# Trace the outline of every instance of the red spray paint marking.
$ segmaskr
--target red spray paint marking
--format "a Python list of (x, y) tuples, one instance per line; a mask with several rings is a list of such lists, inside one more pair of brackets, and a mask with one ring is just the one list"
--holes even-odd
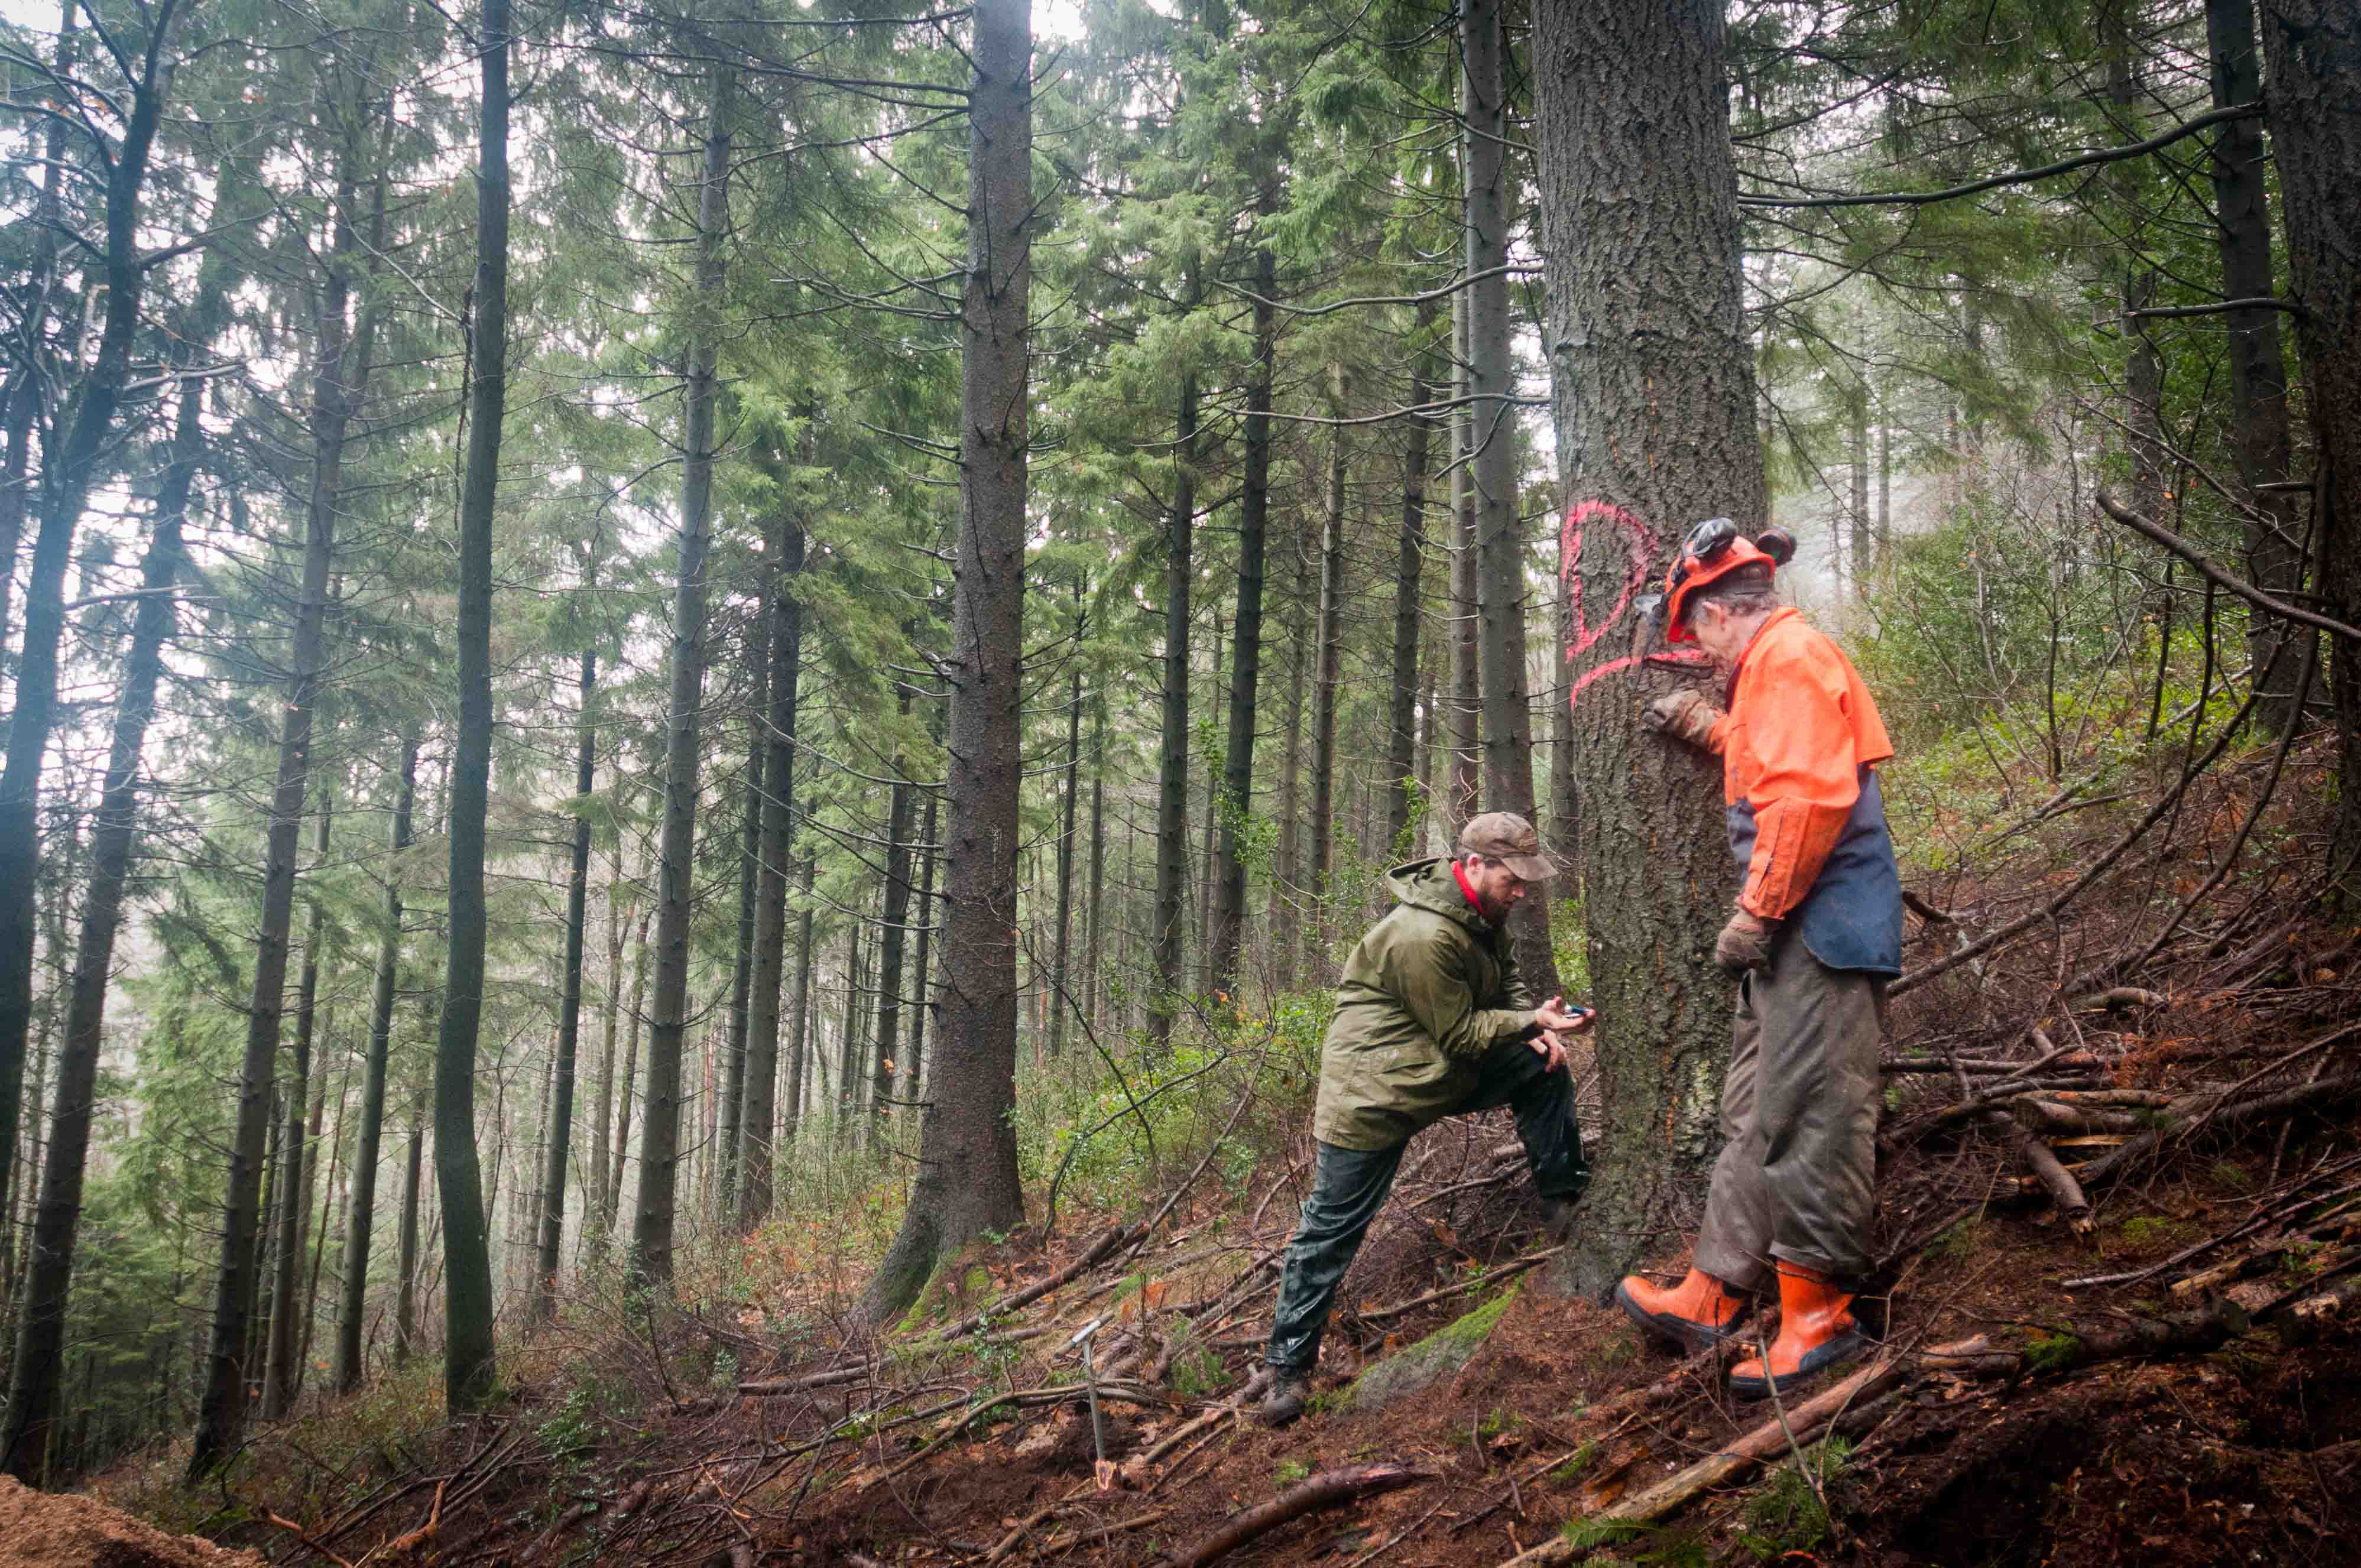
[[(1561, 579), (1571, 578), (1578, 567), (1585, 529), (1598, 521), (1618, 527), (1625, 542), (1630, 564), (1619, 598), (1603, 623), (1595, 629), (1589, 627), (1579, 586), (1571, 584), (1575, 637), (1564, 653), (1568, 662), (1579, 657), (1619, 624), (1631, 610), (1645, 581), (1659, 541), (1654, 531), (1625, 510), (1602, 501), (1584, 500), (1569, 506), (1561, 530)], [(1691, 667), (1710, 665), (1710, 658), (1701, 652), (1682, 651), (1623, 656), (1594, 666), (1576, 679), (1569, 694), (1569, 704), (1578, 702), (1584, 692), (1601, 677), (1650, 663)]]

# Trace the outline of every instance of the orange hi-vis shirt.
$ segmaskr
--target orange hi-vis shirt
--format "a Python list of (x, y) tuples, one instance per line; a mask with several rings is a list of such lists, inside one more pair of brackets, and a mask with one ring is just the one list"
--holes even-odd
[[(1841, 649), (1789, 607), (1774, 610), (1742, 653), (1734, 680), (1729, 715), (1716, 724), (1708, 743), (1724, 757), (1725, 801), (1734, 817), (1752, 816), (1754, 831), (1738, 903), (1763, 918), (1784, 918), (1809, 897), (1868, 788), (1876, 789), (1868, 770), (1894, 752), (1872, 696)], [(1883, 836), (1882, 803), (1876, 826)]]

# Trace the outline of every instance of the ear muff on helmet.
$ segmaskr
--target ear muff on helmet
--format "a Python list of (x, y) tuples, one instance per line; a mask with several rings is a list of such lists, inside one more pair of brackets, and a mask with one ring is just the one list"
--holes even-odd
[(1666, 576), (1664, 601), (1666, 641), (1675, 642), (1695, 641), (1686, 624), (1693, 596), (1740, 568), (1757, 566), (1766, 587), (1776, 567), (1793, 560), (1796, 543), (1784, 530), (1771, 526), (1752, 541), (1744, 537), (1729, 518), (1714, 518), (1693, 526)]

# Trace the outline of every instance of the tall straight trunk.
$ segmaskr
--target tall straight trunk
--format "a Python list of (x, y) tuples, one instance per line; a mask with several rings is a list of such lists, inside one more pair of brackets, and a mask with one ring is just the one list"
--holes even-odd
[[(1463, 267), (1474, 281), (1467, 291), (1469, 413), (1478, 434), (1469, 474), (1475, 516), (1485, 810), (1511, 812), (1531, 821), (1536, 817), (1532, 715), (1526, 675), (1526, 576), (1518, 490), (1518, 428), (1508, 292), (1508, 223), (1515, 203), (1504, 154), (1509, 126), (1503, 61), (1506, 49), (1500, 0), (1469, 0), (1461, 7), (1462, 110), (1466, 126)], [(1523, 900), (1508, 930), (1521, 970), (1540, 996), (1557, 992), (1548, 897)]]
[(857, 916), (849, 925), (845, 967), (845, 992), (835, 1077), (839, 1099), (838, 1134), (840, 1139), (855, 1140), (861, 1131), (856, 1125), (862, 1099), (864, 1076), (860, 1069), (863, 985), (862, 929), (864, 920)]
[(1469, 366), (1470, 301), (1465, 291), (1454, 297), (1455, 389), (1462, 403), (1453, 416), (1451, 565), (1448, 622), (1451, 660), (1450, 729), (1452, 747), (1443, 810), (1448, 836), (1455, 844), (1460, 828), (1481, 810), (1481, 593), (1473, 467), (1477, 419), (1476, 407), (1466, 401), (1474, 386)]
[(1440, 797), (1436, 770), (1447, 749), (1442, 711), (1443, 695), (1435, 665), (1443, 661), (1432, 655), (1427, 662), (1422, 720), (1421, 752), (1418, 776), (1423, 800), (1428, 803), (1422, 836), (1429, 843), (1414, 852), (1422, 856), (1433, 847), (1432, 842), (1438, 816), (1434, 804)]
[[(1426, 535), (1426, 499), (1432, 420), (1421, 414), (1409, 422), (1402, 463), (1402, 509), (1398, 538), (1391, 668), (1394, 681), (1389, 713), (1385, 831), (1388, 856), (1405, 853), (1405, 837), (1421, 794), (1415, 773), (1422, 619), (1422, 581)], [(1434, 356), (1430, 350), (1414, 367), (1409, 390), (1410, 407), (1420, 408), (1434, 396)], [(1428, 307), (1422, 317), (1430, 320), (1433, 313)]]
[[(799, 880), (804, 903), (798, 919), (798, 942), (792, 1032), (788, 1053), (785, 1102), (780, 1120), (779, 1146), (783, 1150), (791, 1148), (807, 1103), (807, 1086), (814, 1031), (811, 1026), (811, 986), (814, 960), (816, 915), (811, 900), (816, 877), (817, 848), (807, 845)], [(807, 817), (818, 809), (817, 793), (807, 800)]]
[[(281, 1139), (289, 1177), (281, 1186), (279, 1227), (281, 1237), (272, 1283), (271, 1331), (268, 1344), (262, 1395), (262, 1414), (267, 1420), (283, 1416), (294, 1402), (300, 1336), (295, 1306), (312, 1192), (306, 1121), (312, 1093), (321, 948), (325, 928), (324, 910), (315, 898), (311, 910), (300, 977), (291, 1079), (288, 1093), (288, 1121)], [(328, 788), (321, 789), (315, 846), (316, 861), (324, 863), (330, 848), (334, 803)]]
[[(1066, 763), (1062, 784), (1057, 863), (1057, 909), (1053, 940), (1047, 1049), (1053, 1059), (1062, 1052), (1069, 1010), (1067, 996), (1074, 893), (1075, 841), (1081, 755), (1082, 674), (1078, 665), (1071, 674), (1067, 720)], [(1077, 599), (1081, 598), (1081, 583), (1077, 581)]]
[(1892, 546), (1891, 521), (1893, 433), (1890, 412), (1881, 397), (1879, 401), (1877, 494), (1875, 532), (1876, 548), (1882, 560)]
[(718, 1105), (711, 1106), (717, 1135), (708, 1152), (715, 1218), (732, 1217), (741, 1135), (755, 953), (756, 905), (761, 876), (761, 840), (768, 742), (765, 731), (770, 682), (767, 613), (750, 629), (747, 636), (750, 673), (749, 734), (741, 832), (738, 919), (730, 1008)]
[(916, 912), (915, 981), (909, 1041), (900, 1077), (899, 1098), (915, 1102), (922, 1099), (925, 1044), (932, 1001), (930, 968), (936, 867), (935, 843), (939, 826), (939, 795), (929, 788), (920, 835), (920, 882)]
[(588, 1260), (602, 1257), (610, 1219), (605, 1207), (609, 1189), (609, 1141), (605, 1131), (613, 1122), (617, 1038), (621, 1007), (622, 957), (630, 919), (627, 909), (618, 905), (622, 886), (620, 849), (614, 858), (608, 894), (606, 991), (604, 999), (599, 1067), (588, 1132), (589, 1159), (584, 1205), (582, 1253)]
[(1257, 728), (1268, 519), (1272, 395), (1276, 358), (1275, 259), (1264, 247), (1256, 254), (1253, 363), (1246, 390), (1239, 532), (1238, 580), (1219, 819), (1220, 844), (1213, 883), (1208, 954), (1209, 992), (1235, 996), (1245, 920), (1246, 871), (1240, 832), (1250, 818), (1254, 796), (1253, 767)]
[[(56, 1436), (64, 1339), (113, 956), (137, 838), (138, 774), (166, 643), (175, 626), (173, 587), (183, 558), (182, 532), (193, 476), (205, 442), (201, 417), (204, 381), (183, 382), (170, 467), (157, 501), (151, 541), (142, 563), (140, 598), (114, 721), (107, 771), (92, 833), (90, 872), (51, 1103), (51, 1120), (22, 1298), (16, 1305), (17, 1331), (5, 1431), (0, 1432), (0, 1467), (32, 1486), (43, 1485)], [(210, 311), (201, 302), (197, 342), (210, 341), (222, 291), (215, 284)]]
[[(2292, 462), (2286, 372), (2280, 340), (2281, 312), (2259, 307), (2231, 312), (2224, 319), (2232, 406), (2231, 439), (2243, 500), (2250, 514), (2246, 529), (2247, 576), (2258, 587), (2281, 597), (2301, 588), (2303, 567), (2296, 509), (2290, 495), (2268, 488), (2287, 481)], [(2276, 291), (2263, 128), (2259, 121), (2246, 118), (2221, 126), (2213, 148), (2212, 178), (2224, 298), (2270, 299)], [(2206, 12), (2213, 100), (2216, 107), (2255, 104), (2262, 95), (2252, 0), (2207, 0)], [(2291, 630), (2278, 619), (2250, 611), (2247, 641), (2255, 671), (2277, 670), (2258, 718), (2272, 731), (2281, 731), (2296, 718), (2291, 694), (2301, 659), (2274, 657)]]
[[(911, 833), (915, 786), (906, 779), (906, 762), (897, 750), (891, 765), (895, 780), (890, 790), (878, 956), (877, 1011), (872, 1069), (871, 1105), (881, 1118), (890, 1113), (903, 1011), (902, 982), (911, 895)], [(906, 713), (908, 698), (906, 692), (901, 704)]]
[(1172, 494), (1167, 517), (1163, 665), (1158, 795), (1156, 887), (1151, 932), (1153, 980), (1148, 1017), (1150, 1040), (1159, 1048), (1168, 1046), (1180, 1003), (1186, 930), (1183, 916), (1187, 877), (1191, 593), (1194, 580), (1193, 552), (1198, 390), (1194, 369), (1182, 369), (1179, 388)]
[(685, 399), (682, 514), (670, 665), (664, 811), (662, 833), (654, 996), (647, 1061), (639, 1195), (633, 1217), (633, 1270), (649, 1280), (668, 1283), (672, 1276), (681, 1102), (681, 1053), (686, 1017), (689, 927), (706, 637), (707, 570), (718, 375), (718, 326), (708, 315), (722, 294), (733, 72), (727, 66), (715, 68), (697, 212), (697, 315)]
[[(529, 1315), (544, 1322), (554, 1316), (555, 1279), (561, 1261), (573, 1124), (587, 929), (591, 826), (588, 814), (577, 814), (569, 868), (566, 930), (558, 1025), (541, 1186), (542, 1201)], [(578, 679), (576, 797), (587, 808), (595, 784), (597, 666), (595, 650), (583, 651)]]
[(1101, 1011), (1104, 924), (1104, 751), (1105, 706), (1103, 696), (1094, 703), (1090, 862), (1085, 961), (1086, 1014), (1094, 1031), (1104, 1027)]
[[(304, 1296), (302, 1328), (294, 1361), (296, 1394), (301, 1393), (311, 1355), (324, 1256), (335, 1203), (336, 1187), (343, 1153), (344, 1122), (348, 1106), (352, 1068), (348, 1054), (337, 1085), (335, 1115), (324, 1146), (321, 1140), (321, 1119), (326, 1094), (325, 1070), (320, 1074), (320, 1091), (314, 1097), (312, 1138), (315, 1165), (318, 1150), (324, 1146), (329, 1155), (315, 1227), (313, 1231), (312, 1254)], [(333, 1030), (333, 1014), (322, 1032), (324, 1039)]]
[(609, 1168), (609, 1185), (604, 1198), (605, 1229), (611, 1232), (617, 1222), (629, 1147), (645, 1009), (650, 955), (646, 939), (655, 909), (652, 905), (641, 913), (634, 949), (633, 978), (630, 1006), (630, 1021), (620, 1088), (616, 1100), (614, 1129)]
[(792, 845), (792, 813), (801, 660), (801, 606), (793, 590), (806, 554), (806, 532), (786, 507), (781, 506), (774, 515), (766, 554), (770, 679), (763, 729), (767, 749), (763, 770), (766, 786), (759, 844), (751, 1007), (741, 1124), (740, 1174), (734, 1200), (738, 1226), (751, 1230), (767, 1217), (772, 1206), (785, 938), (786, 928), (786, 866)]
[(357, 1388), (364, 1374), (362, 1332), (371, 1248), (390, 1039), (398, 986), (403, 909), (400, 857), (411, 842), (418, 746), (415, 731), (403, 738), (398, 785), (390, 828), (385, 901), (374, 979), (369, 1031), (344, 1247), (332, 1373), (332, 1390), (345, 1394)]
[(493, 1296), (483, 1183), (475, 1135), (475, 1079), (485, 979), (485, 843), (493, 715), (489, 650), (492, 603), (492, 533), (505, 400), (506, 291), (511, 193), (508, 164), (510, 0), (485, 0), (480, 27), (482, 83), (478, 176), (478, 255), (473, 296), (467, 456), (459, 518), (456, 629), (458, 709), (448, 809), (448, 952), (434, 1070), (434, 1166), (444, 1219), (446, 1409), (455, 1416), (479, 1407), (494, 1390)]
[[(260, 1207), (262, 1221), (258, 1241), (258, 1255), (267, 1263), (272, 1255), (271, 1249), (281, 1243), (277, 1232), (278, 1209), (274, 1201), (282, 1174), (280, 1142), (283, 1124), (274, 1117), (270, 1122), (263, 1165), (264, 1174)], [(245, 1303), (247, 1327), (243, 1354), (247, 1366), (259, 1366), (268, 1334), (267, 1310), (269, 1299), (264, 1285), (266, 1272), (258, 1267), (252, 1276), (253, 1293)], [(275, 1088), (272, 1098), (272, 1111), (276, 1111), (279, 1102)]]
[[(2267, 104), (2286, 227), (2291, 296), (2304, 311), (2295, 324), (2314, 441), (2314, 500), (2322, 587), (2331, 612), (2349, 621), (2361, 611), (2361, 210), (2353, 200), (2352, 170), (2361, 165), (2361, 14), (2341, 0), (2261, 0), (2261, 30), (2269, 69)], [(2340, 733), (2338, 813), (2330, 845), (2330, 862), (2341, 878), (2341, 896), (2354, 898), (2361, 856), (2361, 647), (2341, 637), (2334, 641), (2331, 688)]]
[(72, 543), (132, 369), (132, 356), (147, 273), (138, 230), (148, 156), (162, 105), (178, 0), (160, 0), (150, 16), (139, 74), (129, 85), (130, 110), (104, 175), (105, 241), (100, 258), (107, 298), (95, 357), (59, 422), (53, 457), (40, 468), (38, 516), (5, 758), (0, 766), (0, 1216), (8, 1213), (26, 1058), (32, 1025), (39, 840), (38, 786), (43, 757), (55, 719), (60, 647), (67, 617), (63, 589)]
[[(1331, 879), (1335, 832), (1334, 812), (1335, 731), (1341, 674), (1343, 566), (1346, 461), (1345, 428), (1340, 422), (1332, 430), (1322, 537), (1311, 756), (1311, 799), (1306, 825), (1311, 834), (1309, 887), (1316, 913), (1310, 925), (1316, 949), (1323, 944), (1333, 916)], [(1331, 372), (1331, 412), (1341, 422), (1347, 397), (1342, 368)]]
[(989, 1231), (1009, 1231), (1025, 1217), (1015, 1130), (1016, 852), (1020, 836), (1022, 642), (1027, 483), (1029, 249), (1033, 228), (1030, 0), (977, 0), (972, 8), (968, 263), (962, 302), (961, 523), (957, 539), (945, 817), (951, 843), (945, 890), (943, 1024), (908, 1210), (863, 1303), (873, 1321), (896, 1315), (915, 1299), (939, 1257)]
[(1572, 573), (1575, 566), (1561, 534), (1554, 595), (1555, 642), (1550, 663), (1554, 673), (1549, 696), (1551, 719), (1550, 801), (1546, 839), (1564, 865), (1563, 882), (1552, 895), (1561, 899), (1578, 895), (1582, 871), (1575, 853), (1580, 836), (1580, 809), (1575, 762), (1576, 745), (1569, 683), (1565, 677), (1567, 653), (1576, 643)]
[(1700, 1188), (1718, 1146), (1718, 1094), (1729, 1041), (1730, 983), (1712, 965), (1709, 948), (1735, 892), (1723, 836), (1719, 763), (1642, 729), (1641, 702), (1673, 688), (1669, 671), (1632, 663), (1634, 622), (1612, 619), (1635, 579), (1661, 579), (1686, 521), (1720, 514), (1752, 520), (1768, 516), (1751, 346), (1741, 310), (1740, 242), (1720, 0), (1659, 0), (1640, 7), (1536, 7), (1532, 58), (1539, 98), (1535, 125), (1557, 444), (1585, 624), (1604, 631), (1572, 661), (1590, 979), (1600, 1022), (1596, 1046), (1603, 1108), (1582, 1238), (1561, 1266), (1563, 1281), (1595, 1294), (1623, 1272), (1671, 1207)]
[(363, 367), (347, 331), (354, 237), (348, 214), (354, 184), (348, 173), (339, 183), (329, 265), (317, 321), (318, 360), (310, 420), (313, 454), (300, 589), (290, 659), (276, 780), (266, 837), (263, 892), (236, 1131), (225, 1203), (212, 1356), (190, 1466), (192, 1477), (206, 1475), (238, 1447), (246, 1421), (247, 1308), (255, 1288), (257, 1204), (283, 1011), (299, 835), (310, 779), (310, 754), (325, 655), (325, 620), (343, 450)]
[(391, 1353), (394, 1366), (402, 1366), (412, 1351), (415, 1330), (415, 1300), (420, 1243), (419, 1226), (424, 1137), (424, 1109), (423, 1101), (413, 1102), (406, 1149), (397, 1240), (395, 1324)]

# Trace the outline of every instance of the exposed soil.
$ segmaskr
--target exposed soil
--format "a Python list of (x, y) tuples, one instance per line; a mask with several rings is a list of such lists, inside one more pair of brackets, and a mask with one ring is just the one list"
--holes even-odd
[(37, 1493), (0, 1475), (0, 1568), (260, 1568), (265, 1560), (256, 1552), (229, 1551), (198, 1537), (171, 1536), (131, 1516), (86, 1497)]

